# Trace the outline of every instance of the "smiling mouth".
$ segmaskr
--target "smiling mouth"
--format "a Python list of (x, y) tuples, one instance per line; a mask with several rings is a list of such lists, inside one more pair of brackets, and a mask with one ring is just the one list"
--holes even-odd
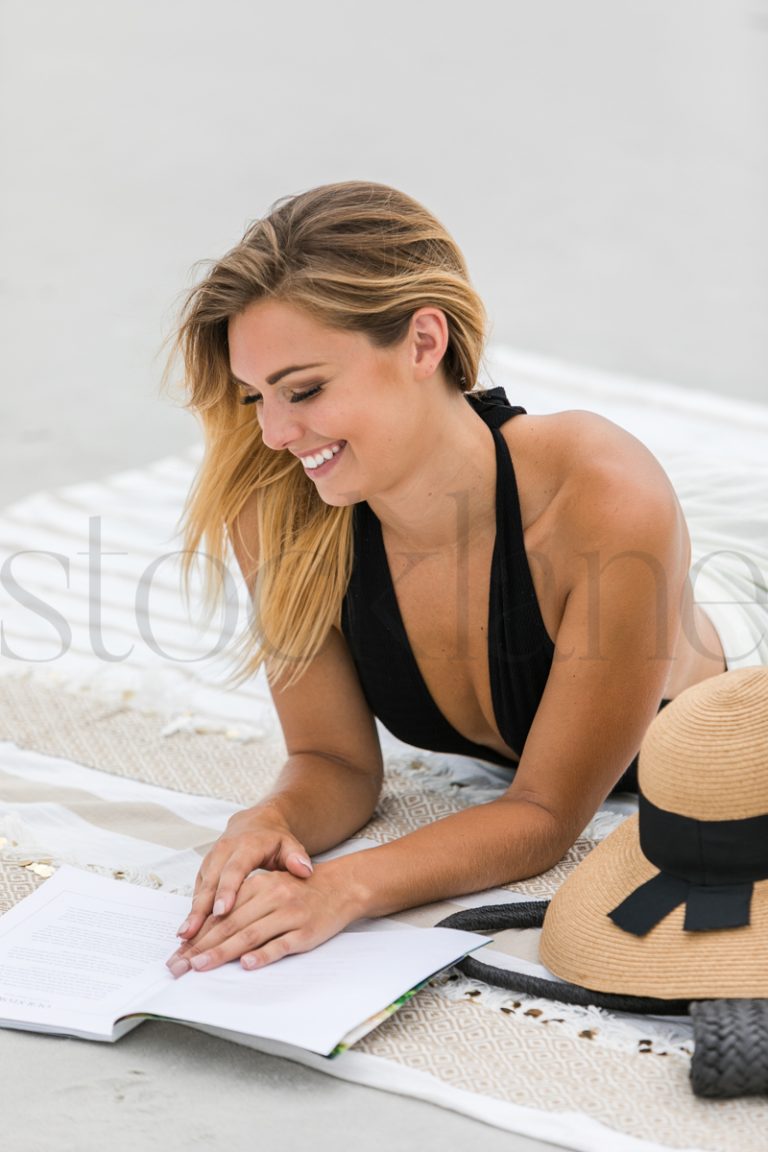
[(342, 450), (347, 442), (339, 441), (322, 449), (316, 453), (298, 457), (306, 470), (314, 473), (319, 470), (323, 470)]

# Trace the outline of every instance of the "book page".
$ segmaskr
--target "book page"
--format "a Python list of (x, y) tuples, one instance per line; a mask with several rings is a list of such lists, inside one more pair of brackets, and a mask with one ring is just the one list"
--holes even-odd
[(0, 918), (0, 1020), (6, 1023), (111, 1040), (114, 1021), (134, 1010), (132, 1006), (159, 983), (170, 979), (164, 962), (177, 945), (176, 930), (188, 908), (188, 899), (97, 876), (64, 866), (50, 880)]
[(389, 921), (362, 921), (308, 953), (287, 957), (264, 968), (247, 972), (236, 961), (206, 973), (190, 972), (175, 981), (164, 964), (177, 945), (176, 928), (188, 911), (189, 899), (63, 867), (49, 881), (0, 919), (0, 1019), (4, 1024), (109, 1039), (114, 1021), (133, 1013), (156, 1015), (279, 1041), (327, 1055), (350, 1032), (415, 986), (486, 941), (471, 933), (435, 928), (415, 928)]
[(475, 934), (440, 928), (417, 928), (388, 922), (385, 930), (380, 922), (373, 928), (342, 932), (310, 952), (288, 956), (275, 963), (249, 973), (236, 962), (204, 974), (191, 971), (144, 1002), (146, 1010), (191, 1023), (213, 1026), (295, 1045), (328, 1056), (345, 1036), (400, 998), (404, 993), (486, 942)]

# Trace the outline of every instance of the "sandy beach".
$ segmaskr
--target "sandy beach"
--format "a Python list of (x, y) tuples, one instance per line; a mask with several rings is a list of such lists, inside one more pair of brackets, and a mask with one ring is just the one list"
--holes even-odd
[[(0, 490), (4, 506), (31, 493), (147, 464), (198, 442), (195, 420), (160, 388), (167, 339), (180, 296), (194, 278), (196, 262), (221, 255), (276, 198), (323, 182), (360, 177), (398, 185), (434, 209), (463, 246), (473, 278), (486, 299), (494, 341), (568, 361), (745, 399), (768, 401), (768, 131), (768, 2), (764, 0), (595, 0), (464, 4), (449, 0), (365, 6), (345, 0), (277, 6), (234, 0), (138, 0), (120, 7), (91, 0), (0, 0), (0, 343), (2, 351)], [(268, 1142), (286, 1149), (330, 1148), (359, 1138), (369, 1150), (526, 1150), (546, 1146), (412, 1099), (347, 1084), (184, 1028), (152, 1022), (109, 1048), (18, 1033), (0, 1032), (3, 1139), (17, 1152), (198, 1148), (237, 1150)], [(535, 394), (513, 399), (535, 411)]]

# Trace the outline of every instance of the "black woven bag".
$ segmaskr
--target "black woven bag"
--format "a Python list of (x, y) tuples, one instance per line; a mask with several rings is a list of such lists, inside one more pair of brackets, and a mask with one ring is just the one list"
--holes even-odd
[(768, 1094), (768, 1000), (724, 1000), (691, 1002), (690, 1010), (694, 1027), (695, 1046), (690, 1073), (691, 1084), (695, 1095), (707, 1098), (726, 1098)]

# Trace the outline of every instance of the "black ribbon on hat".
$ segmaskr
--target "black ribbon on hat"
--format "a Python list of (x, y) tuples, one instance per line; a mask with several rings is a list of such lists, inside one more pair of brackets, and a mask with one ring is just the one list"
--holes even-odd
[(768, 813), (738, 820), (710, 821), (698, 820), (659, 808), (640, 793), (639, 798), (639, 833), (641, 850), (648, 860), (660, 869), (659, 873), (636, 889), (608, 915), (617, 926), (637, 936), (644, 936), (680, 904), (685, 903), (684, 930), (696, 932), (740, 927), (749, 925), (753, 883), (768, 878)]

